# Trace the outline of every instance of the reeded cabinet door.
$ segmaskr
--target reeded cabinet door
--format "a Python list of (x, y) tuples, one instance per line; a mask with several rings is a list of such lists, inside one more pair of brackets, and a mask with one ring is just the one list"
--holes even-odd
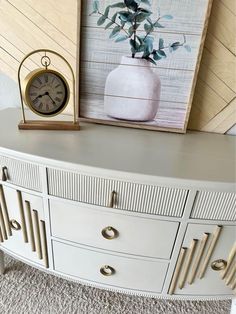
[(236, 273), (236, 263), (235, 259), (236, 249), (235, 251), (236, 231), (235, 226), (230, 226), (189, 224), (187, 230), (179, 255), (168, 294), (187, 295), (210, 295), (231, 295), (235, 289), (236, 283), (235, 279)]
[(18, 256), (48, 267), (48, 256), (46, 240), (46, 232), (43, 207), (43, 199), (40, 197), (19, 191), (12, 188), (0, 185), (0, 241), (0, 245)]

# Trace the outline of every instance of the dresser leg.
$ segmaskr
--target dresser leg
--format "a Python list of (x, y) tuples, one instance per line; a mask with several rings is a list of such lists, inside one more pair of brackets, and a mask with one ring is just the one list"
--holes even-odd
[(4, 273), (4, 255), (3, 251), (0, 250), (0, 275), (3, 275)]
[(231, 310), (230, 314), (236, 314), (236, 298), (234, 298), (233, 297), (231, 306)]

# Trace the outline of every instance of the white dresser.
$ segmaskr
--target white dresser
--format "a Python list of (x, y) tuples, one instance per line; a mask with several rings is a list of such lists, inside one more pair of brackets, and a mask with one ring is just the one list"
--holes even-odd
[(18, 131), (17, 124), (20, 119), (20, 111), (13, 109), (0, 111), (0, 271), (4, 274), (3, 251), (37, 268), (69, 279), (101, 288), (140, 295), (168, 298), (209, 299), (219, 299), (232, 298), (236, 288), (236, 230), (235, 226), (236, 212), (235, 168), (236, 141), (235, 137), (191, 132), (185, 135), (173, 134), (88, 124), (82, 124), (81, 132)]

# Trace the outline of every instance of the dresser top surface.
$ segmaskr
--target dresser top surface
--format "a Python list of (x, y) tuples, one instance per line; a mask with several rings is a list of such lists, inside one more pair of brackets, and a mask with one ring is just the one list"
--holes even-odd
[(227, 183), (231, 183), (235, 182), (236, 172), (235, 164), (236, 158), (236, 137), (232, 136), (219, 135), (206, 133), (190, 132), (185, 135), (125, 128), (84, 123), (81, 123), (81, 131), (77, 132), (65, 131), (18, 131), (18, 124), (21, 118), (21, 112), (17, 109), (7, 109), (0, 111), (0, 151), (11, 151), (53, 160), (85, 166), (124, 172), (169, 178), (174, 178), (188, 180), (207, 181)]

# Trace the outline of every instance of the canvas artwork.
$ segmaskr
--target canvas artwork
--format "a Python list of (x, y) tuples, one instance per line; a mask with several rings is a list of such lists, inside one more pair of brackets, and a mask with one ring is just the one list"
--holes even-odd
[(81, 119), (95, 122), (150, 129), (165, 130), (176, 132), (185, 132), (189, 116), (207, 25), (212, 0), (125, 0), (88, 0), (83, 3), (82, 18), (80, 62), (80, 96), (79, 115)]

